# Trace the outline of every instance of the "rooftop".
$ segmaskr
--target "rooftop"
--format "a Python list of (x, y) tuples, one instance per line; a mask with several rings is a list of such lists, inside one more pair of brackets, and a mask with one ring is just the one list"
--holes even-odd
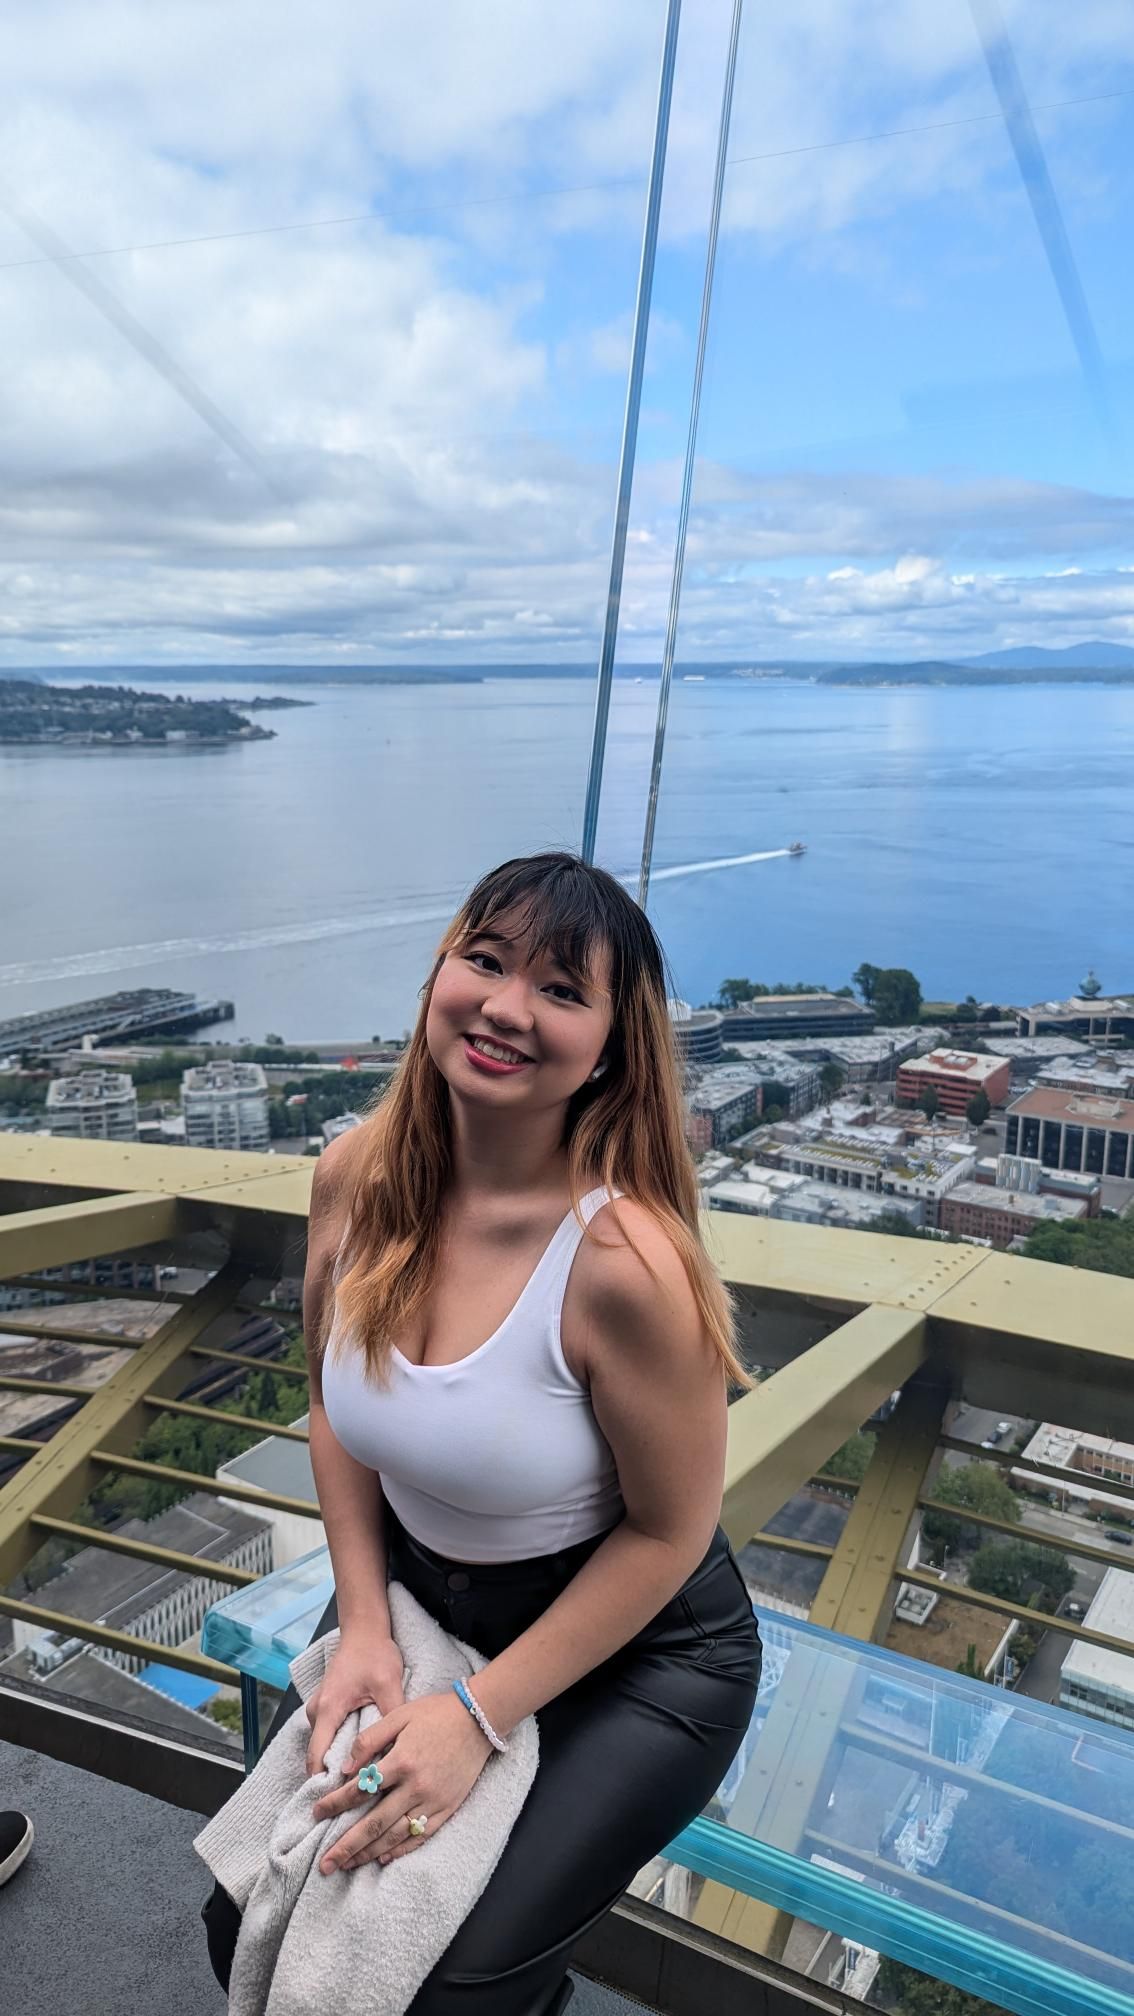
[(900, 1067), (903, 1074), (941, 1075), (951, 1077), (964, 1077), (978, 1085), (1003, 1068), (1003, 1058), (954, 1049), (940, 1049), (907, 1061)]
[(1006, 1188), (970, 1181), (960, 1181), (948, 1191), (949, 1204), (967, 1206), (987, 1211), (1009, 1212), (1015, 1216), (1032, 1218), (1037, 1222), (1062, 1222), (1080, 1219), (1084, 1211), (1084, 1203), (1078, 1199), (1049, 1194), (1024, 1191), (1010, 1191)]
[(231, 1093), (235, 1091), (262, 1092), (267, 1091), (267, 1078), (263, 1068), (260, 1064), (228, 1060), (218, 1061), (188, 1068), (182, 1075), (182, 1094)]
[[(1062, 1664), (1062, 1678), (1092, 1683), (1134, 1707), (1134, 1658), (1087, 1644), (1072, 1644)], [(1084, 1620), (1092, 1629), (1129, 1640), (1134, 1655), (1134, 1573), (1112, 1567), (1105, 1572)]]
[(1009, 1115), (1055, 1120), (1068, 1124), (1099, 1127), (1114, 1131), (1127, 1132), (1134, 1130), (1134, 1102), (1115, 1097), (1101, 1097), (1090, 1094), (1044, 1087), (1035, 1087), (1014, 1100), (1008, 1109)]
[(47, 1097), (47, 1109), (101, 1104), (108, 1101), (134, 1100), (136, 1096), (135, 1086), (129, 1074), (106, 1070), (92, 1069), (50, 1081)]

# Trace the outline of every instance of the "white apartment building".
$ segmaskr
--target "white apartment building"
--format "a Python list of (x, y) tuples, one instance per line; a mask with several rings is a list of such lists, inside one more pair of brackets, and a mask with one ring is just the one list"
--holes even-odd
[(259, 1064), (224, 1060), (186, 1070), (182, 1078), (182, 1103), (188, 1147), (266, 1152), (270, 1144), (267, 1078)]
[(49, 1087), (46, 1105), (47, 1128), (51, 1135), (124, 1141), (136, 1140), (138, 1136), (138, 1105), (133, 1079), (126, 1073), (91, 1068), (53, 1080)]

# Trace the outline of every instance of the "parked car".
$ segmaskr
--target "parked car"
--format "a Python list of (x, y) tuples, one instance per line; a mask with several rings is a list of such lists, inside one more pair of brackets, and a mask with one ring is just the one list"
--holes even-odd
[(1105, 1529), (1105, 1537), (1112, 1542), (1128, 1547), (1134, 1546), (1134, 1534), (1113, 1529)]

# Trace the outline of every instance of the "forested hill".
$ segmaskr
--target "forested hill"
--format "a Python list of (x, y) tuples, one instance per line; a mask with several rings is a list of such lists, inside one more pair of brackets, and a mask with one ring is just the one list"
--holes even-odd
[(226, 702), (202, 701), (137, 691), (127, 687), (94, 685), (66, 688), (23, 680), (0, 680), (0, 744), (91, 747), (120, 746), (154, 747), (173, 743), (214, 744), (270, 738), (273, 731), (252, 724)]

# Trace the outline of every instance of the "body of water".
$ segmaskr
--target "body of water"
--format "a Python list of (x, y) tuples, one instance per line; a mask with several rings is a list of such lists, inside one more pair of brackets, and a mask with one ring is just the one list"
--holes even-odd
[[(0, 1017), (130, 986), (171, 985), (234, 999), (237, 1033), (256, 1041), (272, 1030), (295, 1042), (400, 1033), (411, 1021), (436, 939), (463, 892), (481, 871), (513, 853), (579, 842), (593, 709), (592, 682), (530, 678), (468, 686), (287, 688), (314, 706), (261, 716), (277, 739), (215, 750), (0, 750)], [(685, 997), (705, 1001), (726, 975), (844, 984), (860, 961), (913, 968), (927, 997), (965, 995), (1020, 1003), (1070, 993), (1093, 964), (1107, 991), (1134, 988), (1130, 885), (1134, 854), (1134, 688), (1035, 687), (858, 689), (710, 680), (674, 686), (656, 840), (651, 909)], [(657, 688), (646, 680), (614, 686), (598, 857), (636, 880)], [(201, 699), (226, 692), (221, 684), (184, 689)], [(798, 837), (809, 851), (799, 860), (780, 852)]]

